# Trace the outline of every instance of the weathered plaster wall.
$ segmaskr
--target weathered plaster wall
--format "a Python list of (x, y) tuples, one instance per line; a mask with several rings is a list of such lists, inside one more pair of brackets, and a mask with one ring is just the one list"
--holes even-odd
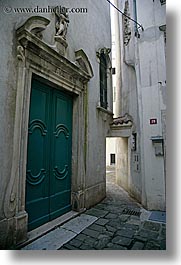
[[(164, 163), (164, 156), (156, 156), (154, 147), (150, 138), (154, 136), (162, 136), (165, 140), (165, 123), (166, 95), (166, 76), (165, 53), (164, 33), (160, 31), (159, 27), (166, 24), (165, 5), (161, 6), (159, 0), (152, 1), (152, 0), (147, 1), (137, 0), (137, 20), (143, 27), (145, 31), (139, 30), (140, 36), (135, 37), (135, 24), (130, 21), (126, 23), (127, 27), (125, 31), (124, 19), (120, 14), (119, 18), (120, 22), (121, 54), (121, 73), (122, 83), (121, 87), (122, 107), (122, 115), (126, 112), (133, 116), (134, 125), (133, 132), (137, 132), (137, 151), (131, 151), (130, 176), (128, 173), (128, 191), (144, 204), (149, 209), (161, 210), (165, 209), (165, 186)], [(128, 13), (132, 18), (136, 19), (134, 11), (133, 1), (128, 1), (124, 0), (119, 2), (119, 8), (123, 11), (128, 2)], [(150, 118), (157, 118), (158, 123), (155, 125), (150, 125)], [(125, 36), (125, 32), (131, 34)]]
[[(106, 193), (105, 180), (105, 167), (106, 163), (105, 150), (106, 147), (105, 140), (111, 115), (103, 112), (96, 108), (99, 102), (99, 63), (96, 56), (96, 51), (102, 47), (111, 48), (111, 36), (109, 6), (104, 0), (96, 1), (87, 0), (87, 1), (80, 0), (74, 1), (68, 0), (61, 5), (70, 8), (72, 7), (83, 7), (87, 8), (87, 13), (83, 14), (69, 14), (70, 21), (68, 29), (67, 38), (68, 45), (67, 52), (67, 57), (70, 61), (75, 62), (75, 50), (83, 49), (87, 56), (92, 66), (94, 75), (88, 84), (87, 97), (85, 101), (87, 105), (85, 109), (87, 116), (85, 121), (87, 125), (86, 138), (86, 142), (81, 144), (86, 144), (84, 161), (86, 170), (84, 187), (85, 189), (85, 207), (89, 207), (104, 198)], [(5, 221), (4, 218), (4, 198), (10, 177), (12, 164), (13, 137), (15, 112), (17, 73), (17, 69), (16, 52), (17, 42), (15, 34), (15, 30), (19, 27), (32, 15), (43, 16), (50, 19), (51, 21), (43, 35), (44, 40), (48, 43), (54, 45), (55, 25), (54, 14), (39, 13), (37, 14), (14, 14), (16, 13), (7, 14), (2, 11), (5, 6), (14, 7), (45, 7), (50, 5), (50, 1), (34, 0), (25, 2), (21, 0), (14, 1), (12, 0), (2, 0), (0, 3), (0, 33), (1, 37), (0, 42), (1, 49), (0, 56), (0, 91), (1, 95), (0, 100), (0, 120), (1, 124), (0, 129), (0, 163), (1, 173), (0, 196), (0, 220), (4, 220), (0, 224), (0, 231), (7, 229), (7, 224), (3, 225)], [(112, 109), (111, 86), (109, 82), (108, 91), (108, 105), (110, 110)], [(51, 1), (52, 6), (60, 5), (60, 1)], [(9, 241), (13, 240), (14, 235), (11, 235)], [(13, 219), (10, 226), (14, 227)], [(6, 241), (1, 244), (6, 244)], [(10, 245), (11, 242), (6, 245)]]
[[(154, 136), (163, 136), (162, 131), (163, 123), (162, 125), (161, 115), (162, 111), (166, 109), (165, 98), (166, 88), (165, 84), (166, 76), (165, 50), (164, 35), (159, 29), (159, 27), (166, 24), (165, 5), (161, 6), (160, 1), (156, 1), (137, 1), (138, 19), (144, 28), (144, 32), (140, 34), (140, 38), (138, 41), (139, 53), (139, 72), (140, 78), (138, 82), (138, 86), (141, 94), (140, 109), (142, 112), (142, 119), (141, 130), (143, 131), (142, 136), (142, 157), (144, 157), (144, 166), (142, 163), (144, 174), (145, 195), (142, 193), (142, 200), (145, 201), (148, 208), (151, 209), (165, 210), (165, 192), (164, 157), (155, 155), (155, 150), (152, 141), (149, 139)], [(152, 118), (157, 118), (157, 125), (150, 125), (148, 121)], [(164, 92), (160, 94), (161, 86), (162, 84), (164, 87)]]

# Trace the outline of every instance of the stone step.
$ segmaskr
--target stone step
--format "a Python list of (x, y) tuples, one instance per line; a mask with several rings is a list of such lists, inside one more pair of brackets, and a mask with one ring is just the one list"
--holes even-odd
[(52, 231), (22, 248), (21, 250), (57, 250), (69, 241), (75, 237), (79, 234), (86, 228), (95, 222), (98, 218), (94, 216), (91, 216), (86, 214), (82, 214), (81, 216), (76, 217), (68, 222)]

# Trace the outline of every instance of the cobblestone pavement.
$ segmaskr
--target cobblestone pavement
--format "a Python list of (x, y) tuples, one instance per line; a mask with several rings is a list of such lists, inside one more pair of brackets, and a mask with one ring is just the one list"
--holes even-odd
[(86, 211), (85, 214), (99, 218), (96, 221), (67, 243), (62, 246), (59, 250), (166, 250), (166, 225), (162, 223), (148, 221), (140, 216), (140, 212), (144, 214), (142, 207), (125, 192), (122, 188), (115, 184), (115, 175), (114, 171), (111, 167), (107, 172), (107, 197), (100, 203), (94, 207)]

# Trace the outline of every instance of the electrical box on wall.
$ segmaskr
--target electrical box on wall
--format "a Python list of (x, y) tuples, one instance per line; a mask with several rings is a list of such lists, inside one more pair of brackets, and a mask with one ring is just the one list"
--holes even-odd
[(162, 136), (152, 136), (151, 138), (153, 146), (154, 146), (155, 152), (155, 156), (162, 156), (164, 155), (163, 140)]

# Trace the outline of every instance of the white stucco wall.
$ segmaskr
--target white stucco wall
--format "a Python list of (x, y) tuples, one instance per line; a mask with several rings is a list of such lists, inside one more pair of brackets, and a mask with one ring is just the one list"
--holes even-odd
[[(133, 132), (137, 132), (137, 151), (131, 151), (130, 176), (128, 173), (128, 188), (130, 193), (143, 203), (148, 209), (161, 210), (165, 210), (165, 184), (164, 161), (164, 156), (156, 156), (154, 146), (150, 137), (159, 136), (165, 138), (163, 134), (165, 126), (165, 119), (163, 118), (166, 107), (166, 75), (165, 52), (164, 33), (158, 28), (166, 23), (165, 5), (161, 5), (159, 0), (154, 1), (150, 0), (145, 1), (137, 0), (137, 21), (143, 26), (144, 30), (139, 29), (140, 37), (135, 37), (135, 24), (130, 21), (128, 26), (131, 31), (131, 37), (127, 46), (123, 45), (124, 37), (123, 15), (119, 15), (120, 26), (121, 52), (121, 74), (122, 84), (120, 88), (121, 92), (121, 111), (123, 116), (126, 111), (133, 117), (134, 125)], [(135, 19), (133, 7), (133, 1), (129, 1), (129, 13), (131, 17)], [(120, 10), (124, 11), (125, 4), (126, 0), (118, 2)], [(150, 125), (150, 118), (157, 118), (157, 125)]]
[[(165, 5), (161, 6), (160, 1), (155, 1), (137, 1), (138, 19), (144, 28), (144, 32), (141, 33), (138, 41), (139, 53), (139, 69), (140, 78), (138, 82), (139, 92), (141, 95), (140, 110), (143, 114), (142, 115), (141, 130), (143, 131), (142, 136), (142, 157), (144, 157), (144, 164), (142, 163), (145, 181), (144, 183), (145, 189), (146, 204), (149, 209), (156, 209), (165, 210), (165, 187), (164, 164), (164, 156), (155, 156), (155, 150), (153, 146), (153, 143), (150, 138), (155, 136), (159, 136), (163, 137), (162, 132), (162, 128), (163, 126), (161, 116), (161, 112), (166, 109), (164, 97), (164, 93), (166, 93), (166, 85), (165, 87), (166, 75), (165, 50), (164, 35), (159, 29), (159, 27), (166, 24)], [(157, 124), (151, 126), (149, 122), (151, 118), (157, 118)], [(162, 85), (164, 92), (162, 95), (160, 92)]]

